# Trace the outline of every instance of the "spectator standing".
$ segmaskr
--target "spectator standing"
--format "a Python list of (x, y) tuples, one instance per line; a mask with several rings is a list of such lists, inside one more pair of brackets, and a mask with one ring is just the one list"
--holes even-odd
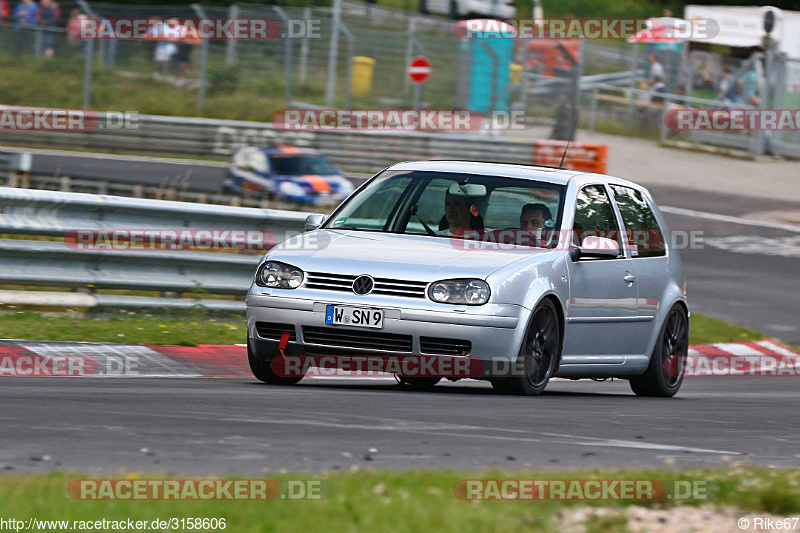
[(16, 51), (18, 55), (25, 49), (29, 48), (29, 44), (31, 40), (32, 30), (37, 24), (38, 6), (31, 0), (21, 0), (14, 10), (14, 17), (16, 21)]
[(651, 86), (655, 83), (655, 78), (665, 79), (665, 71), (663, 65), (659, 62), (658, 57), (654, 52), (649, 55), (649, 60), (650, 66), (648, 74), (649, 81)]
[(75, 8), (70, 11), (70, 17), (67, 24), (67, 39), (71, 46), (80, 45), (79, 57), (85, 58), (87, 54), (89, 44), (88, 40), (79, 39), (78, 37), (80, 34), (82, 21), (88, 18), (84, 13), (83, 15), (79, 9)]
[(732, 74), (730, 68), (726, 67), (723, 70), (723, 76), (718, 87), (718, 95), (722, 96), (723, 101), (729, 104), (734, 102), (736, 93), (736, 84), (735, 79)]
[(54, 56), (54, 34), (57, 18), (58, 20), (58, 11), (57, 6), (53, 0), (41, 0), (41, 6), (37, 14), (39, 24), (42, 28), (43, 34), (42, 40), (45, 58)]
[(157, 70), (153, 76), (158, 79), (167, 75), (170, 62), (177, 51), (177, 47), (174, 42), (167, 40), (164, 31), (163, 23), (159, 17), (152, 17), (149, 19), (150, 29), (150, 38), (156, 41), (154, 56), (157, 66)]
[(753, 106), (758, 106), (760, 103), (760, 99), (758, 95), (758, 76), (754, 69), (749, 69), (742, 77), (742, 98), (743, 102)]
[(651, 98), (651, 102), (657, 104), (664, 104), (664, 98), (663, 93), (666, 93), (666, 86), (661, 77), (657, 76), (653, 79), (653, 83), (650, 88), (650, 90), (660, 94), (653, 95)]
[(187, 75), (195, 77), (197, 73), (194, 65), (192, 61), (192, 53), (195, 46), (200, 42), (197, 34), (195, 30), (186, 26), (181, 26), (180, 35), (181, 37), (177, 44), (177, 56), (178, 66), (177, 81), (179, 85), (185, 85), (189, 86), (193, 83), (187, 79)]
[(5, 21), (9, 19), (10, 15), (10, 8), (8, 2), (5, 0), (0, 0), (0, 38), (4, 43), (4, 39), (2, 36), (6, 23)]

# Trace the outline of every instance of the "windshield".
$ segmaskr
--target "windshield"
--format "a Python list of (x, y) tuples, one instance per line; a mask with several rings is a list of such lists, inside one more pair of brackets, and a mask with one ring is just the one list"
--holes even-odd
[(533, 180), (479, 175), (421, 171), (386, 171), (350, 199), (330, 217), (324, 228), (462, 238), (491, 238), (503, 234), (503, 230), (512, 230), (511, 235), (535, 236), (515, 244), (542, 246), (554, 245), (563, 206), (563, 186)]
[(303, 175), (333, 175), (339, 173), (322, 155), (286, 155), (274, 154), (269, 156), (274, 173), (278, 175), (290, 176)]

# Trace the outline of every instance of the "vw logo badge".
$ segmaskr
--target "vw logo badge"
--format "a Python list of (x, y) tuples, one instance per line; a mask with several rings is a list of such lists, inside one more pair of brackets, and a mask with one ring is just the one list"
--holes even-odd
[(372, 277), (368, 275), (361, 275), (354, 280), (352, 287), (354, 293), (361, 295), (365, 295), (370, 293), (373, 289), (374, 285), (374, 281)]

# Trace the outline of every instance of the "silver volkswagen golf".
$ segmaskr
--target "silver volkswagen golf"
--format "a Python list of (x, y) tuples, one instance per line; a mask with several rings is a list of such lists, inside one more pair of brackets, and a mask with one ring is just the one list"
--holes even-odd
[(616, 377), (629, 380), (634, 393), (645, 396), (673, 396), (682, 384), (682, 360), (688, 350), (689, 319), (684, 276), (678, 251), (672, 248), (666, 223), (649, 192), (637, 185), (614, 177), (555, 168), (451, 161), (424, 161), (395, 164), (371, 178), (329, 216), (309, 215), (305, 231), (270, 250), (260, 263), (247, 297), (249, 363), (255, 376), (266, 383), (294, 384), (304, 376), (277, 371), (275, 362), (288, 356), (398, 357), (406, 361), (428, 357), (443, 361), (469, 361), (470, 375), (437, 375), (429, 369), (454, 366), (429, 366), (427, 375), (396, 372), (401, 383), (420, 388), (432, 387), (442, 378), (468, 377), (489, 380), (498, 392), (538, 396), (552, 377), (575, 379)]

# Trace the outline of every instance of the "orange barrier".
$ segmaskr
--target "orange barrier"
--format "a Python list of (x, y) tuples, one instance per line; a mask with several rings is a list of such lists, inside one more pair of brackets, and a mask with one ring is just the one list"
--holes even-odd
[[(571, 142), (562, 167), (577, 170), (605, 174), (608, 149), (607, 145)], [(558, 167), (567, 144), (567, 141), (553, 140), (535, 140), (533, 154), (533, 163), (538, 165), (553, 166)]]

